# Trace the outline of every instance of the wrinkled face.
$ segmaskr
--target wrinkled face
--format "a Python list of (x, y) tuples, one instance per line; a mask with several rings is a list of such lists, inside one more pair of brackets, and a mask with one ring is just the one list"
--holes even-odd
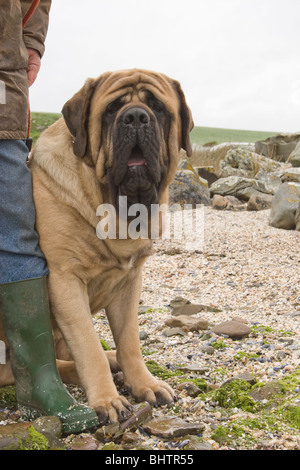
[(112, 153), (113, 166), (108, 171), (110, 188), (115, 200), (120, 196), (127, 196), (128, 205), (139, 203), (148, 206), (159, 203), (159, 197), (167, 171), (167, 143), (171, 117), (164, 104), (160, 101), (149, 91), (144, 90), (142, 94), (142, 102), (139, 98), (132, 103), (126, 103), (126, 97), (121, 97), (115, 100), (108, 105), (103, 115), (102, 129), (104, 144), (108, 153)]
[(98, 182), (106, 187), (103, 191), (105, 202), (111, 202), (118, 208), (118, 196), (126, 196), (128, 206), (138, 203), (149, 207), (160, 202), (162, 193), (166, 194), (166, 188), (173, 178), (177, 168), (180, 148), (186, 149), (187, 156), (191, 154), (191, 148), (189, 135), (193, 125), (192, 117), (179, 83), (165, 75), (138, 69), (105, 73), (97, 79), (89, 79), (81, 90), (66, 103), (62, 111), (66, 123), (73, 138), (73, 152), (94, 168)]

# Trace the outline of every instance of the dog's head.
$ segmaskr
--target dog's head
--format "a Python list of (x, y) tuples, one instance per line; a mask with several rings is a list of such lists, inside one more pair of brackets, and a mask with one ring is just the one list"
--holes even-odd
[(127, 196), (129, 205), (139, 203), (149, 206), (160, 202), (176, 172), (180, 148), (186, 150), (187, 156), (191, 154), (190, 132), (193, 126), (192, 116), (179, 83), (164, 75), (143, 70), (134, 69), (107, 73), (96, 79), (88, 79), (83, 88), (66, 103), (62, 111), (67, 126), (73, 138), (73, 152), (88, 164), (94, 166), (99, 182), (108, 186), (107, 201), (117, 205), (118, 196)]

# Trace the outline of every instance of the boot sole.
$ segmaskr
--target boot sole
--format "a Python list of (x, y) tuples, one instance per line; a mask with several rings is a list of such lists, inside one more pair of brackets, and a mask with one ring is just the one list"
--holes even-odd
[[(79, 419), (72, 421), (65, 421), (63, 415), (60, 413), (52, 415), (57, 416), (62, 422), (63, 433), (66, 434), (81, 432), (90, 429), (96, 429), (99, 425), (99, 421), (96, 414), (91, 410), (85, 419), (82, 415)], [(32, 421), (42, 416), (46, 416), (46, 414), (36, 408), (33, 408), (23, 404), (18, 404), (18, 408), (21, 416), (24, 421)]]

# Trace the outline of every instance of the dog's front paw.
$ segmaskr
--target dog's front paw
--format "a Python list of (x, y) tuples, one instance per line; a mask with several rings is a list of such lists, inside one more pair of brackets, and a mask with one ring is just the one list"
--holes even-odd
[(132, 414), (132, 407), (129, 402), (123, 396), (118, 396), (113, 399), (109, 400), (102, 400), (96, 405), (94, 405), (94, 408), (99, 420), (99, 423), (102, 425), (109, 423), (115, 423), (124, 421), (130, 418)]
[(152, 377), (146, 381), (141, 380), (139, 385), (133, 386), (130, 387), (131, 392), (138, 402), (147, 401), (150, 405), (155, 406), (169, 405), (175, 401), (175, 394), (171, 387), (166, 383)]

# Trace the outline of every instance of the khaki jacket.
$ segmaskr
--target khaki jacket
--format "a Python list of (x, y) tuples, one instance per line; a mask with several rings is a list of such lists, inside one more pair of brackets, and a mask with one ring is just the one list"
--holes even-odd
[(27, 48), (31, 48), (37, 50), (42, 58), (44, 51), (44, 45), (48, 27), (49, 13), (51, 4), (51, 0), (40, 0), (39, 4), (26, 26), (22, 29), (22, 19), (29, 8), (32, 2), (31, 0), (0, 0), (0, 139), (26, 139), (28, 130), (28, 100), (27, 67), (28, 59)]

